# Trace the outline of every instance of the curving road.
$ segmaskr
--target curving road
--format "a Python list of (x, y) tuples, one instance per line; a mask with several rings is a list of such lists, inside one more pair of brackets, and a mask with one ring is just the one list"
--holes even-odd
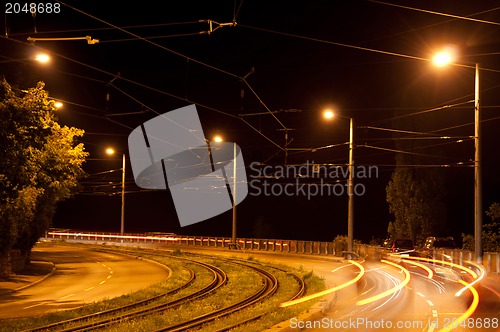
[(79, 307), (83, 304), (124, 295), (163, 281), (169, 276), (168, 270), (152, 263), (113, 253), (95, 251), (90, 249), (64, 246), (38, 247), (32, 253), (32, 259), (48, 261), (55, 263), (56, 270), (54, 274), (40, 283), (20, 291), (0, 296), (0, 318), (17, 317), (42, 314), (54, 310), (66, 310)]
[[(409, 282), (403, 287), (402, 283), (405, 279), (405, 274), (402, 269), (385, 263), (374, 261), (362, 261), (365, 273), (359, 282), (336, 292), (336, 301), (332, 311), (328, 313), (320, 321), (293, 321), (292, 330), (317, 331), (404, 331), (427, 332), (447, 331), (446, 327), (457, 327), (451, 331), (499, 331), (498, 324), (500, 308), (500, 279), (498, 275), (487, 276), (476, 288), (479, 294), (479, 305), (472, 316), (458, 326), (454, 326), (458, 318), (465, 313), (471, 305), (473, 296), (469, 290), (458, 296), (454, 295), (463, 287), (458, 280), (472, 281), (471, 277), (465, 273), (446, 267), (420, 262), (433, 272), (432, 278), (428, 278), (428, 272), (414, 263), (401, 263), (409, 272)], [(207, 254), (248, 257), (253, 256), (263, 260), (277, 262), (312, 271), (324, 278), (330, 288), (354, 279), (360, 270), (346, 261), (321, 259), (313, 256), (276, 254), (267, 252), (233, 252), (197, 248), (193, 249), (183, 247), (182, 251), (201, 252)], [(389, 295), (365, 304), (357, 303), (395, 288), (397, 289)], [(485, 328), (485, 322), (490, 326)]]

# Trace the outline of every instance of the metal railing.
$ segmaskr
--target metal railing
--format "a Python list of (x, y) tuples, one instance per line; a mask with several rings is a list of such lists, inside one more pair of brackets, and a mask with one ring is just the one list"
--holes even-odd
[[(177, 246), (196, 246), (218, 248), (229, 248), (234, 245), (231, 238), (221, 237), (169, 235), (128, 234), (97, 232), (82, 232), (70, 230), (48, 230), (45, 237), (49, 239), (93, 241), (102, 242), (165, 244)], [(284, 253), (303, 254), (341, 257), (346, 254), (347, 247), (331, 242), (295, 240), (269, 239), (237, 238), (237, 245), (240, 249)], [(457, 249), (440, 249), (430, 252), (432, 258), (462, 265), (466, 261), (473, 261), (474, 252)], [(383, 256), (384, 248), (377, 246), (355, 243), (353, 250), (355, 254), (364, 259), (378, 260)], [(483, 256), (483, 265), (488, 273), (500, 273), (500, 253), (485, 252)]]

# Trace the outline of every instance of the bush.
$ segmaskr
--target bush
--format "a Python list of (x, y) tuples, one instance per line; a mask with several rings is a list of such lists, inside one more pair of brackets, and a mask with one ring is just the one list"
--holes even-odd
[(344, 235), (337, 235), (333, 241), (333, 245), (334, 251), (335, 256), (342, 256), (342, 252), (345, 251), (347, 251), (348, 245), (348, 237)]

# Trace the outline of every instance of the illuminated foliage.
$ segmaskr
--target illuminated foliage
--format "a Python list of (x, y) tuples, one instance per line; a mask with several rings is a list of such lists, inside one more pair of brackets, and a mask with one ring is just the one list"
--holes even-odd
[(54, 101), (50, 99), (41, 81), (35, 88), (16, 92), (4, 79), (0, 84), (0, 254), (6, 253), (13, 248), (19, 249), (27, 255), (38, 239), (50, 225), (58, 202), (70, 197), (77, 187), (79, 177), (83, 175), (81, 166), (87, 155), (82, 144), (76, 142), (77, 138), (83, 136), (83, 130), (60, 125), (56, 122)]

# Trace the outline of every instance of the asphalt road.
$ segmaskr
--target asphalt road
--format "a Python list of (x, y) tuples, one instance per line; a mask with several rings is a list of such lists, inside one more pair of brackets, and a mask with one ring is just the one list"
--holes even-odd
[[(336, 299), (332, 310), (319, 321), (294, 321), (291, 327), (297, 330), (316, 331), (440, 331), (447, 326), (452, 328), (460, 316), (464, 314), (472, 303), (470, 290), (459, 296), (454, 295), (463, 286), (457, 282), (462, 279), (468, 280), (467, 275), (445, 267), (427, 264), (434, 274), (432, 278), (427, 278), (427, 272), (415, 264), (406, 264), (410, 277), (408, 285), (401, 287), (406, 275), (402, 270), (382, 262), (363, 261), (364, 277), (358, 282), (333, 293)], [(78, 248), (57, 247), (43, 248), (44, 252), (35, 252), (33, 258), (56, 262), (57, 272), (41, 284), (20, 292), (0, 297), (0, 317), (38, 314), (53, 309), (73, 308), (89, 302), (130, 292), (165, 279), (168, 273), (158, 266), (115, 254), (91, 251)], [(181, 247), (182, 250), (209, 254), (247, 258), (252, 256), (260, 260), (280, 263), (314, 272), (324, 278), (328, 287), (338, 286), (356, 277), (360, 272), (356, 266), (337, 258), (250, 251), (246, 252), (221, 250), (206, 248)], [(452, 331), (497, 331), (500, 308), (500, 275), (488, 275), (476, 288), (479, 293), (479, 305), (472, 316)], [(357, 302), (399, 287), (389, 295), (362, 305)]]
[[(410, 273), (410, 280), (408, 284), (390, 295), (364, 305), (358, 305), (358, 301), (366, 299), (400, 286), (406, 275), (396, 267), (378, 261), (366, 261), (362, 263), (366, 273), (359, 282), (336, 292), (336, 300), (332, 310), (320, 321), (294, 321), (292, 327), (298, 331), (395, 331), (436, 332), (448, 327), (454, 327), (459, 317), (466, 312), (472, 302), (471, 292), (465, 291), (461, 296), (454, 296), (463, 286), (457, 281), (462, 279), (473, 281), (468, 276), (445, 267), (428, 264), (434, 275), (430, 279), (422, 268), (412, 264), (405, 265)], [(207, 248), (198, 249), (183, 247), (183, 251), (195, 251), (207, 254), (213, 253), (218, 255), (247, 257), (252, 256), (261, 260), (281, 263), (298, 268), (312, 270), (318, 275), (324, 278), (330, 288), (354, 279), (360, 270), (348, 262), (336, 259), (323, 260), (313, 256), (297, 255), (288, 255), (254, 251), (243, 253), (232, 251), (211, 250)], [(452, 331), (500, 331), (498, 324), (500, 316), (500, 275), (489, 275), (476, 287), (480, 301), (475, 313)]]
[(165, 280), (169, 274), (168, 270), (149, 262), (117, 254), (91, 250), (84, 248), (59, 246), (55, 247), (37, 247), (32, 253), (32, 260), (41, 260), (53, 262), (57, 268), (54, 274), (40, 283), (20, 291), (0, 296), (0, 318), (28, 316), (41, 314), (54, 310), (66, 310), (76, 308), (85, 304), (130, 293), (147, 287)]

